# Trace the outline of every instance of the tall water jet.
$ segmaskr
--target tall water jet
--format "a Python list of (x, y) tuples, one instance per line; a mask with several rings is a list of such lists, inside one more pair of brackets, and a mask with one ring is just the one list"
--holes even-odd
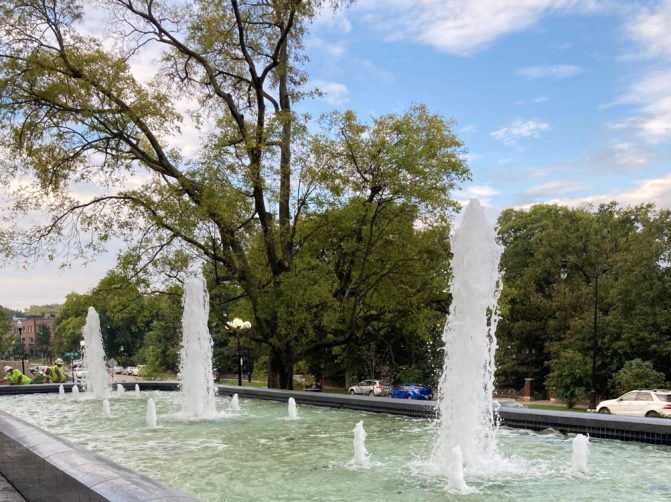
[(232, 398), (231, 400), (230, 407), (231, 411), (240, 411), (239, 397), (237, 393), (235, 393)]
[(105, 398), (108, 394), (109, 389), (107, 380), (108, 376), (105, 364), (105, 355), (102, 340), (99, 317), (96, 311), (93, 307), (89, 307), (84, 328), (83, 327), (84, 340), (82, 360), (84, 361), (82, 365), (86, 373), (85, 386), (87, 394), (99, 399)]
[(110, 408), (110, 404), (108, 400), (104, 398), (103, 403), (103, 416), (106, 418), (110, 418), (111, 416)]
[(146, 422), (148, 428), (156, 428), (158, 424), (157, 419), (156, 406), (154, 400), (151, 398), (149, 398), (147, 403)]
[(582, 434), (577, 434), (572, 441), (572, 461), (571, 472), (577, 474), (582, 474), (588, 472), (587, 463), (589, 452), (589, 438)]
[(288, 419), (293, 421), (298, 419), (297, 407), (295, 399), (291, 396), (288, 400)]
[(182, 377), (182, 415), (186, 418), (200, 419), (205, 418), (212, 418), (216, 415), (212, 360), (212, 347), (213, 343), (207, 325), (209, 310), (209, 297), (202, 275), (186, 279), (184, 287), (182, 331), (182, 336), (180, 356), (180, 370)]
[(495, 329), (498, 321), (497, 302), (501, 288), (498, 266), (502, 248), (496, 241), (496, 236), (493, 226), (488, 223), (483, 209), (477, 200), (471, 200), (465, 211), (463, 221), (452, 239), (453, 252), (451, 289), (452, 299), (450, 314), (443, 333), (445, 356), (443, 371), (439, 386), (439, 434), (432, 453), (432, 462), (443, 474), (446, 467), (454, 463), (455, 451), (463, 453), (463, 464), (467, 471), (482, 473), (490, 470), (499, 458), (496, 450), (495, 431), (492, 409), (494, 358), (496, 347)]
[(452, 455), (449, 463), (447, 467), (447, 487), (448, 491), (463, 494), (467, 494), (475, 491), (467, 485), (464, 478), (463, 459), (463, 455), (460, 446), (458, 445), (452, 449)]
[(359, 421), (353, 430), (354, 434), (353, 442), (354, 454), (351, 464), (356, 466), (367, 467), (369, 462), (369, 454), (365, 446), (367, 434), (364, 429), (363, 425), (363, 421)]

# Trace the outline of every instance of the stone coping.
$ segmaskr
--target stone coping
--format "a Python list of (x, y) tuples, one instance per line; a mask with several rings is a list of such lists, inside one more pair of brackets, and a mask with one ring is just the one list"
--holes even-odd
[(0, 410), (0, 472), (27, 501), (53, 500), (58, 501), (88, 501), (92, 502), (111, 501), (139, 501), (192, 502), (198, 500), (176, 490), (165, 487), (147, 477), (120, 466), (94, 453), (81, 449), (58, 437)]

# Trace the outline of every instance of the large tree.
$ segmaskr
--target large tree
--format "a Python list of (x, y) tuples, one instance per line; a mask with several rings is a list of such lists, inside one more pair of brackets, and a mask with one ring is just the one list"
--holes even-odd
[[(361, 311), (354, 300), (355, 286), (366, 272), (371, 241), (380, 235), (376, 226), (380, 209), (393, 203), (414, 206), (417, 225), (441, 224), (452, 206), (449, 195), (455, 184), (469, 176), (461, 157), (461, 145), (446, 121), (417, 105), (404, 114), (382, 117), (367, 125), (350, 113), (328, 116), (322, 134), (313, 135), (313, 128), (294, 112), (294, 103), (305, 95), (306, 76), (300, 70), (303, 31), (322, 4), (347, 2), (308, 0), (248, 0), (175, 2), (106, 0), (97, 3), (114, 21), (104, 40), (85, 34), (85, 2), (74, 0), (3, 0), (0, 9), (0, 122), (2, 126), (2, 177), (23, 180), (15, 196), (15, 211), (39, 209), (53, 215), (49, 222), (22, 235), (10, 234), (13, 253), (29, 254), (39, 251), (53, 259), (67, 242), (69, 256), (86, 255), (105, 247), (112, 235), (126, 237), (129, 247), (122, 264), (124, 270), (149, 275), (153, 266), (169, 276), (193, 263), (207, 263), (215, 284), (234, 283), (254, 326), (251, 336), (269, 349), (269, 386), (290, 388), (298, 334), (283, 327), (282, 305), (302, 290), (313, 293), (310, 275), (297, 268), (296, 257), (311, 235), (304, 231), (303, 219), (326, 208), (338, 208), (358, 199), (360, 208), (330, 292), (330, 302), (351, 302), (346, 326), (334, 337), (341, 344), (360, 333)], [(199, 135), (198, 149), (180, 148), (176, 139), (187, 113)], [(151, 79), (138, 80), (134, 75), (152, 70), (141, 57), (152, 47), (161, 50), (161, 64)], [(75, 197), (72, 186), (88, 188), (97, 187), (93, 197)], [(178, 113), (178, 104), (190, 103), (188, 112)], [(336, 344), (325, 332), (321, 343)]]

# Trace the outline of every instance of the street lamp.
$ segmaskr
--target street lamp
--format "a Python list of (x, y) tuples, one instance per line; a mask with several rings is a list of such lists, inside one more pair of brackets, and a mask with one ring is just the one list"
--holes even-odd
[(598, 324), (598, 297), (599, 277), (608, 270), (596, 267), (590, 272), (575, 262), (570, 260), (564, 260), (561, 262), (560, 275), (562, 280), (566, 279), (568, 275), (568, 268), (569, 264), (574, 265), (585, 277), (588, 281), (593, 280), (593, 302), (594, 306), (593, 317), (592, 359), (591, 380), (591, 387), (589, 399), (589, 406), (590, 410), (596, 410), (596, 391), (595, 387), (596, 373), (597, 334)]
[(22, 321), (19, 319), (17, 323), (17, 327), (19, 334), (19, 345), (21, 350), (21, 354), (22, 372), (25, 376), (25, 354), (23, 341), (22, 337), (23, 325)]
[(242, 360), (240, 346), (240, 330), (246, 330), (251, 328), (251, 323), (248, 321), (244, 321), (239, 318), (234, 318), (233, 322), (227, 322), (226, 324), (229, 328), (234, 330), (236, 334), (237, 349), (238, 371), (238, 386), (242, 386)]

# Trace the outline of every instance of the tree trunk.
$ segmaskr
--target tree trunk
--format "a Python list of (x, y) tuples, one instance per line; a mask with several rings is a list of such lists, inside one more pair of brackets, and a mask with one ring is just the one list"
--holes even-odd
[(285, 348), (281, 349), (271, 346), (269, 357), (268, 380), (268, 388), (275, 388), (293, 390), (293, 359), (290, 351)]

